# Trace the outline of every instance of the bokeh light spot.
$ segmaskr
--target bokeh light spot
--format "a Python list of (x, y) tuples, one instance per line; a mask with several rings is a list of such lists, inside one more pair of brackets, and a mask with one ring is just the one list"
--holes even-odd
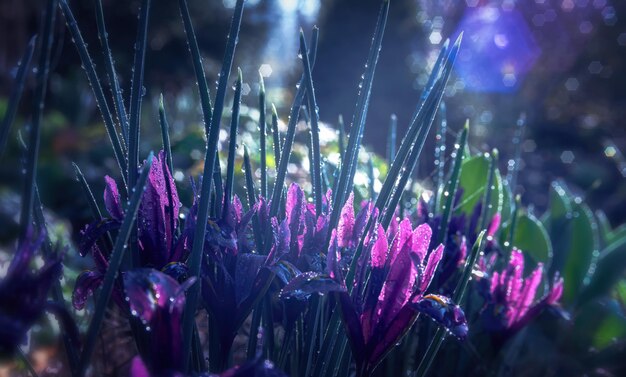
[(579, 87), (579, 83), (578, 79), (571, 77), (567, 79), (565, 83), (565, 86), (568, 91), (576, 91)]
[(540, 50), (526, 22), (517, 10), (505, 10), (492, 6), (483, 6), (474, 8), (468, 8), (457, 28), (457, 34), (463, 31), (465, 36), (459, 56), (459, 63), (455, 65), (456, 71), (465, 83), (465, 90), (479, 92), (514, 92), (535, 63), (540, 54)]
[(270, 77), (272, 73), (272, 68), (270, 64), (262, 64), (259, 69), (260, 74), (264, 77)]
[(562, 152), (560, 157), (561, 161), (565, 164), (570, 164), (574, 161), (575, 157), (573, 152), (569, 150), (566, 150)]

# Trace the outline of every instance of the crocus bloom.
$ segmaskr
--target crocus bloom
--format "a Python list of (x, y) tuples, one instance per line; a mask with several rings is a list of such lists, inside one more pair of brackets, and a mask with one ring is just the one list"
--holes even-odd
[[(220, 238), (229, 238), (233, 241), (224, 243), (215, 238), (210, 237), (206, 239), (203, 258), (201, 283), (202, 301), (204, 306), (210, 314), (209, 318), (216, 324), (215, 328), (219, 342), (219, 350), (211, 350), (215, 356), (212, 365), (215, 370), (222, 370), (226, 363), (236, 333), (247, 317), (256, 303), (264, 295), (273, 279), (273, 274), (268, 268), (273, 259), (272, 254), (264, 255), (253, 253), (251, 244), (252, 234), (249, 223), (256, 209), (263, 204), (258, 202), (256, 207), (245, 213), (239, 200), (236, 196), (230, 204), (226, 217), (212, 223), (222, 229)], [(278, 247), (279, 243), (274, 241), (274, 247)]]
[(486, 302), (482, 314), (485, 327), (491, 331), (500, 333), (504, 339), (515, 333), (522, 328), (549, 306), (557, 304), (562, 294), (563, 288), (563, 280), (557, 276), (548, 292), (540, 299), (536, 299), (537, 291), (543, 280), (543, 266), (540, 262), (527, 278), (523, 278), (524, 270), (524, 257), (521, 251), (513, 248), (508, 266), (501, 272), (494, 271), (485, 280), (481, 279), (489, 288), (482, 290)]
[[(138, 247), (140, 266), (161, 269), (170, 263), (182, 261), (188, 242), (185, 232), (181, 237), (176, 238), (180, 203), (174, 181), (165, 162), (165, 156), (163, 150), (154, 159), (138, 211), (137, 222)], [(106, 185), (104, 193), (105, 206), (110, 217), (88, 225), (83, 231), (83, 237), (80, 244), (79, 251), (83, 256), (91, 250), (93, 255), (96, 268), (82, 273), (77, 279), (73, 297), (74, 307), (79, 310), (83, 308), (87, 299), (102, 282), (108, 265), (108, 250), (102, 250), (95, 242), (108, 231), (117, 228), (121, 225), (124, 215), (120, 196), (116, 182), (111, 177), (105, 176)], [(121, 298), (121, 286), (113, 294), (114, 300), (119, 303)]]
[[(358, 368), (363, 372), (371, 371), (408, 330), (420, 312), (424, 313), (446, 327), (457, 337), (464, 338), (467, 333), (467, 324), (462, 310), (448, 299), (437, 296), (425, 294), (430, 284), (439, 263), (442, 258), (444, 249), (442, 244), (428, 254), (432, 231), (427, 224), (423, 224), (412, 230), (409, 220), (405, 219), (399, 225), (399, 232), (390, 244), (381, 225), (377, 225), (374, 233), (370, 236), (368, 248), (370, 256), (371, 273), (368, 287), (362, 287), (362, 282), (355, 285), (351, 297), (346, 293), (339, 293), (342, 313)], [(361, 290), (365, 292), (364, 296), (360, 297)]]
[(26, 237), (25, 241), (20, 243), (6, 273), (0, 281), (0, 356), (12, 356), (21, 342), (26, 340), (27, 333), (32, 326), (42, 315), (46, 311), (54, 311), (58, 314), (64, 314), (59, 319), (63, 320), (67, 330), (76, 333), (73, 322), (68, 325), (69, 314), (59, 312), (60, 306), (47, 302), (48, 293), (55, 280), (59, 278), (62, 271), (61, 258), (58, 253), (47, 257), (43, 265), (36, 274), (31, 271), (31, 263), (44, 240), (44, 233), (37, 237)]
[(184, 356), (182, 352), (182, 316), (185, 300), (185, 291), (196, 279), (190, 279), (181, 284), (169, 276), (154, 269), (134, 269), (124, 273), (124, 284), (126, 299), (130, 307), (132, 315), (137, 316), (146, 327), (148, 339), (147, 346), (143, 353), (134, 360), (131, 369), (131, 374), (135, 377), (147, 376), (159, 377), (182, 376), (181, 372), (184, 364)]
[[(444, 243), (446, 251), (441, 263), (440, 272), (437, 277), (437, 286), (441, 288), (443, 292), (448, 292), (456, 286), (456, 282), (452, 278), (460, 266), (464, 265), (465, 258), (467, 254), (467, 250), (475, 243), (480, 229), (478, 229), (480, 217), (482, 214), (482, 204), (480, 201), (473, 209), (469, 219), (464, 213), (454, 214), (450, 217)], [(490, 220), (488, 225), (486, 234), (487, 238), (485, 249), (485, 254), (500, 254), (499, 246), (495, 237), (500, 225), (501, 215), (497, 212)], [(431, 247), (435, 247), (434, 243), (438, 236), (442, 216), (440, 215), (430, 218), (427, 215), (428, 211), (426, 202), (420, 200), (420, 206), (422, 214), (419, 217), (429, 224), (433, 230), (433, 236), (431, 242)], [(462, 196), (462, 189), (458, 189), (454, 205), (457, 206)]]
[[(338, 231), (333, 229), (327, 265), (330, 278), (334, 279), (338, 288), (333, 287), (323, 276), (305, 276), (299, 284), (296, 280), (283, 290), (284, 294), (298, 290), (306, 292), (313, 286), (321, 286), (327, 291), (334, 291), (338, 298), (345, 327), (350, 341), (358, 372), (366, 374), (372, 370), (409, 329), (420, 312), (427, 314), (439, 323), (445, 326), (457, 337), (464, 338), (467, 333), (467, 325), (463, 311), (446, 297), (426, 294), (428, 288), (443, 254), (443, 244), (428, 253), (429, 244), (431, 239), (431, 229), (427, 224), (423, 224), (414, 229), (406, 218), (398, 226), (398, 233), (390, 242), (381, 224), (376, 224), (366, 240), (366, 248), (361, 258), (369, 258), (369, 266), (364, 263), (358, 263), (355, 282), (351, 292), (346, 288), (340, 264), (340, 252)], [(368, 266), (370, 271), (369, 279), (361, 278)]]

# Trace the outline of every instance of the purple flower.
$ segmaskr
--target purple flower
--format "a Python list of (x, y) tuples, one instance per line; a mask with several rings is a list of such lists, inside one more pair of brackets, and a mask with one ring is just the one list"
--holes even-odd
[(556, 276), (551, 287), (543, 297), (537, 300), (537, 291), (543, 281), (543, 266), (540, 262), (527, 278), (523, 278), (524, 270), (524, 257), (521, 251), (513, 248), (509, 262), (505, 269), (500, 272), (495, 271), (489, 276), (489, 272), (485, 270), (486, 277), (480, 280), (487, 285), (487, 289), (482, 290), (486, 300), (482, 315), (484, 325), (488, 330), (502, 334), (502, 338), (507, 338), (518, 331), (539, 315), (546, 308), (557, 304), (563, 292), (563, 279)]
[[(446, 237), (444, 241), (446, 252), (441, 263), (440, 272), (437, 277), (437, 285), (443, 293), (453, 290), (456, 283), (452, 278), (454, 275), (464, 263), (468, 248), (475, 243), (478, 235), (478, 225), (482, 211), (482, 204), (479, 202), (474, 208), (468, 222), (467, 216), (463, 213), (452, 215), (449, 222)], [(485, 254), (501, 254), (500, 249), (497, 241), (495, 237), (500, 225), (501, 219), (501, 215), (497, 212), (492, 218), (487, 228), (487, 242), (485, 248)], [(433, 236), (431, 242), (431, 247), (435, 247), (434, 243), (438, 236), (441, 219), (441, 215), (430, 219), (426, 216), (420, 216), (430, 225), (433, 230)], [(458, 190), (455, 200), (455, 206), (457, 205), (462, 195), (462, 190)], [(427, 213), (427, 205), (422, 199), (420, 206), (423, 213)]]
[(132, 315), (138, 317), (145, 326), (148, 339), (147, 345), (141, 354), (133, 363), (131, 370), (133, 376), (153, 376), (165, 377), (181, 375), (184, 359), (182, 352), (182, 333), (181, 322), (185, 299), (185, 290), (194, 283), (195, 279), (189, 279), (182, 284), (165, 274), (153, 269), (137, 269), (124, 272), (124, 284), (126, 299), (129, 305)]
[(70, 316), (60, 304), (47, 301), (48, 293), (55, 281), (62, 274), (61, 255), (57, 253), (46, 257), (43, 266), (39, 268), (37, 273), (33, 273), (31, 268), (32, 261), (44, 241), (45, 234), (41, 233), (38, 237), (31, 237), (30, 231), (25, 240), (19, 244), (16, 252), (9, 266), (6, 274), (0, 281), (0, 356), (11, 356), (16, 351), (19, 344), (25, 341), (29, 330), (45, 311), (53, 312), (63, 323), (66, 330), (77, 343), (77, 330)]
[[(281, 251), (273, 250), (267, 256), (255, 252), (250, 220), (257, 210), (266, 207), (263, 201), (259, 201), (254, 208), (244, 214), (241, 201), (235, 196), (225, 217), (216, 221), (210, 220), (205, 241), (203, 263), (201, 269), (201, 292), (203, 305), (210, 314), (210, 320), (215, 322), (216, 336), (219, 340), (219, 347), (212, 365), (216, 370), (222, 370), (226, 365), (234, 337), (254, 306), (263, 296), (272, 282), (274, 275), (269, 268), (273, 261), (272, 255)], [(280, 242), (286, 238), (275, 235), (274, 249), (284, 247)], [(195, 212), (192, 208), (189, 222), (195, 222)], [(283, 223), (282, 232), (288, 233)]]
[[(365, 283), (365, 279), (357, 279), (350, 295), (344, 290), (338, 293), (342, 314), (357, 366), (362, 371), (371, 371), (408, 330), (420, 312), (428, 315), (440, 324), (446, 326), (456, 337), (463, 338), (467, 335), (466, 321), (462, 310), (445, 297), (425, 294), (442, 258), (444, 249), (442, 244), (428, 253), (432, 230), (424, 223), (413, 230), (410, 221), (406, 219), (399, 224), (397, 233), (390, 243), (382, 226), (378, 223), (367, 239), (366, 254), (370, 256), (370, 274), (369, 283)], [(333, 237), (329, 259), (331, 276), (339, 276), (343, 273), (333, 261), (339, 249), (338, 237)]]
[[(165, 162), (164, 152), (162, 150), (154, 159), (139, 209), (137, 217), (138, 243), (140, 266), (158, 269), (162, 269), (170, 263), (183, 261), (188, 243), (188, 232), (183, 232), (182, 236), (176, 237), (180, 204), (174, 181)], [(81, 273), (77, 279), (73, 295), (73, 305), (78, 310), (84, 308), (86, 300), (101, 284), (108, 265), (109, 250), (103, 250), (96, 242), (109, 231), (119, 228), (124, 216), (121, 199), (116, 182), (111, 177), (105, 176), (106, 185), (104, 195), (105, 206), (110, 217), (90, 224), (82, 231), (82, 237), (79, 247), (79, 252), (84, 256), (91, 250), (95, 264), (95, 268)], [(113, 294), (114, 299), (119, 305), (122, 301), (121, 287), (117, 287)]]

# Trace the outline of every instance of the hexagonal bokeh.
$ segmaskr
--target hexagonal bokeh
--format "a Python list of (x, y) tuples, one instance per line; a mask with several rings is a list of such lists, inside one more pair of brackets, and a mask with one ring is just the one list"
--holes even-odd
[(520, 13), (514, 9), (506, 10), (489, 6), (468, 8), (457, 28), (456, 34), (464, 32), (463, 42), (455, 68), (457, 73), (464, 82), (466, 90), (480, 92), (512, 92), (516, 90), (524, 77), (531, 69), (540, 54), (540, 50), (536, 43), (528, 26)]

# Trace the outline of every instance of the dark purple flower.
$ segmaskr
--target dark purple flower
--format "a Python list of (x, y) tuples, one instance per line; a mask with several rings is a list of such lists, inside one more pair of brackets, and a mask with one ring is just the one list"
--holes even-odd
[[(174, 181), (165, 162), (165, 156), (163, 150), (154, 159), (139, 209), (137, 217), (138, 243), (140, 266), (158, 269), (162, 269), (170, 263), (183, 261), (187, 249), (189, 232), (183, 232), (182, 236), (176, 237), (180, 204)], [(124, 216), (122, 203), (116, 182), (111, 177), (105, 176), (106, 185), (104, 195), (105, 206), (110, 217), (90, 224), (82, 231), (82, 237), (79, 247), (79, 252), (84, 256), (91, 250), (95, 264), (95, 269), (82, 272), (77, 280), (73, 295), (73, 305), (78, 310), (84, 308), (86, 300), (102, 282), (108, 265), (109, 250), (103, 250), (97, 243), (98, 239), (109, 231), (119, 228)], [(117, 287), (113, 294), (113, 298), (118, 304), (122, 302), (121, 287)]]
[(488, 285), (488, 289), (483, 289), (482, 292), (485, 297), (485, 306), (482, 313), (483, 322), (486, 329), (499, 333), (505, 338), (517, 332), (540, 314), (546, 308), (557, 304), (562, 294), (563, 288), (563, 279), (557, 276), (554, 280), (552, 286), (542, 298), (536, 299), (537, 291), (543, 281), (543, 266), (540, 262), (528, 277), (524, 278), (524, 257), (521, 251), (513, 248), (509, 262), (505, 269), (500, 272), (483, 271), (484, 277), (480, 280)]
[[(60, 278), (62, 272), (61, 257), (59, 253), (46, 257), (43, 266), (35, 273), (31, 270), (33, 259), (44, 241), (45, 234), (41, 233), (38, 237), (33, 237), (29, 234), (24, 241), (20, 243), (6, 273), (0, 280), (0, 356), (12, 356), (21, 342), (25, 341), (29, 330), (45, 311), (54, 311), (66, 325), (71, 321), (70, 316), (63, 312), (61, 307), (47, 301), (48, 293), (56, 279)], [(75, 332), (73, 323), (69, 323), (68, 331)]]
[[(216, 336), (219, 340), (219, 349), (212, 365), (217, 370), (223, 369), (226, 365), (234, 337), (254, 306), (264, 296), (275, 275), (269, 268), (274, 262), (273, 255), (283, 253), (276, 248), (288, 248), (283, 242), (289, 242), (287, 225), (284, 221), (281, 227), (274, 221), (275, 230), (279, 233), (274, 235), (273, 249), (267, 256), (254, 252), (254, 242), (250, 221), (258, 209), (266, 207), (263, 200), (259, 201), (255, 207), (244, 213), (240, 200), (235, 196), (230, 205), (226, 216), (216, 221), (210, 219), (205, 240), (203, 264), (201, 268), (202, 300), (204, 306), (210, 314), (211, 321), (215, 321)], [(193, 207), (188, 222), (195, 222), (195, 212)]]
[[(184, 359), (182, 352), (182, 316), (185, 300), (185, 290), (196, 281), (192, 278), (181, 284), (169, 276), (154, 269), (136, 269), (124, 272), (124, 284), (126, 299), (129, 305), (132, 315), (138, 317), (145, 326), (148, 339), (147, 346), (138, 359), (134, 360), (131, 370), (133, 376), (146, 376), (165, 377), (181, 375)], [(142, 374), (142, 370), (146, 372), (150, 370), (150, 374)]]

